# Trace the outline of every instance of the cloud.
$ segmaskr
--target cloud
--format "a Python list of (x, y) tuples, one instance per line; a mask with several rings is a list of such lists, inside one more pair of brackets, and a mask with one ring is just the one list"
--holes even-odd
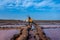
[[(55, 10), (56, 9), (56, 10), (59, 10), (60, 7), (60, 4), (55, 4), (55, 2), (53, 0), (43, 0), (43, 1), (37, 3), (38, 2), (32, 1), (32, 0), (25, 0), (25, 1), (23, 1), (23, 4), (20, 6), (25, 8), (30, 8), (30, 7), (34, 9), (35, 8), (35, 9), (37, 9), (37, 10), (46, 10), (46, 9), (49, 9), (49, 10)], [(32, 7), (31, 6), (32, 6)], [(33, 7), (34, 7), (34, 8)]]
[(39, 7), (44, 6), (51, 2), (51, 0), (45, 0), (37, 4), (34, 5), (37, 7)]
[[(56, 4), (56, 1), (59, 2), (56, 0), (55, 1), (53, 0), (40, 0), (42, 1), (38, 0), (3, 0), (5, 1), (0, 1), (0, 8), (4, 8), (2, 7), (7, 8), (13, 8), (13, 6), (16, 10), (16, 8), (21, 9), (19, 8), (25, 9), (29, 9), (31, 6), (31, 9), (35, 9), (34, 8), (37, 10), (56, 10), (54, 9), (59, 10), (60, 10), (60, 3)], [(8, 4), (9, 4), (9, 5), (8, 6)]]
[(30, 1), (27, 0), (23, 1), (23, 2), (21, 6), (27, 8), (33, 5), (34, 4)]

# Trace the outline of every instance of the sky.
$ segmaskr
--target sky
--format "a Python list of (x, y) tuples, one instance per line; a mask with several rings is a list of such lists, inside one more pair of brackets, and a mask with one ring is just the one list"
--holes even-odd
[(9, 19), (20, 20), (24, 20), (29, 16), (36, 20), (60, 20), (60, 0), (0, 0), (0, 19)]

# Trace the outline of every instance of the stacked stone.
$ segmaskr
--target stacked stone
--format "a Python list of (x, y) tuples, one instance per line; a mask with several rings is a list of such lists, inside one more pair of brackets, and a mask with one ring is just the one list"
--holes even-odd
[(22, 35), (21, 35), (15, 40), (26, 40), (28, 35), (28, 33), (27, 29), (28, 28), (24, 29), (23, 28)]
[(35, 35), (35, 39), (38, 40), (40, 40), (39, 36), (36, 30), (34, 34)]
[(49, 39), (44, 32), (41, 27), (40, 28), (37, 24), (35, 25), (34, 25), (36, 29), (37, 35), (39, 35), (39, 39), (42, 40), (49, 40)]

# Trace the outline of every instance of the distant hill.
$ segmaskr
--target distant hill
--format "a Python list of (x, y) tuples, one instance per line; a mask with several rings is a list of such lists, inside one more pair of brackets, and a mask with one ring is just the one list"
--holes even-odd
[[(0, 20), (0, 25), (5, 24), (9, 25), (18, 24), (27, 23), (25, 21), (19, 20)], [(32, 20), (36, 23), (45, 24), (57, 24), (55, 23), (59, 24), (58, 23), (60, 24), (60, 20)]]
[(60, 20), (34, 20), (34, 22), (39, 22), (37, 23), (42, 22), (56, 22), (60, 23)]
[(18, 20), (0, 20), (0, 24), (7, 24), (9, 25), (21, 23), (24, 21)]

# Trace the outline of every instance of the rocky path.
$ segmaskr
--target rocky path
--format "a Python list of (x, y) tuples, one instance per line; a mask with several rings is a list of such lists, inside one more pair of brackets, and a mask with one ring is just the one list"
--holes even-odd
[(35, 37), (34, 32), (32, 31), (29, 32), (29, 36), (28, 40), (36, 40)]

